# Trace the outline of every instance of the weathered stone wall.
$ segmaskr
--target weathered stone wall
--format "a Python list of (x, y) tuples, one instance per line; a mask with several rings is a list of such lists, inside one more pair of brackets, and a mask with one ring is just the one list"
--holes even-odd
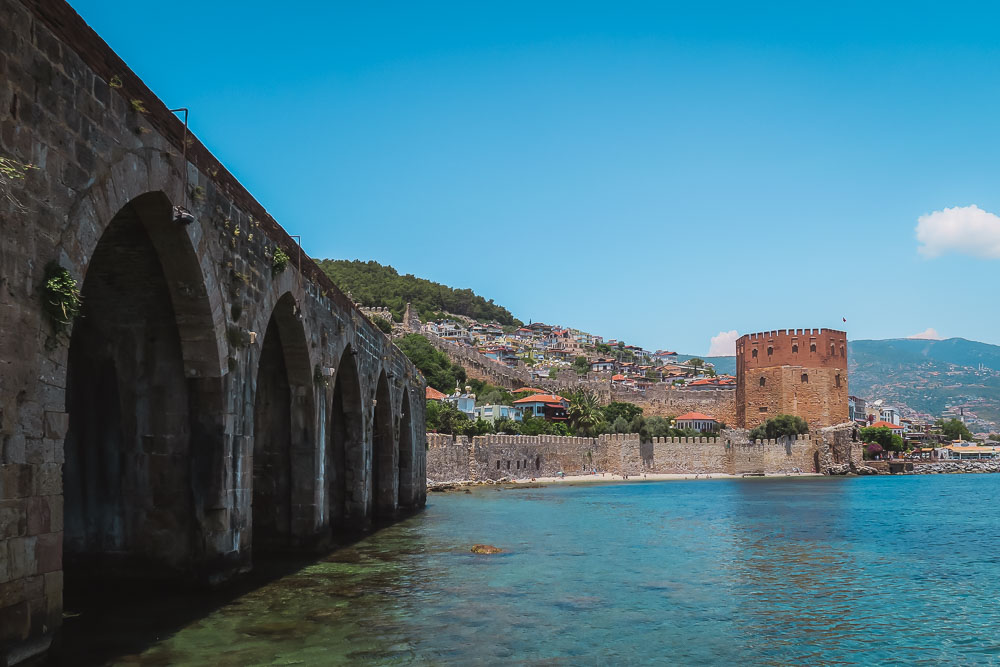
[(594, 469), (605, 472), (635, 474), (642, 470), (639, 436), (635, 434), (619, 435), (603, 435), (597, 438), (582, 438), (558, 436), (517, 436), (513, 435), (457, 436), (438, 434), (427, 434), (428, 450), (428, 479), (435, 483), (468, 480), (528, 479), (532, 477), (553, 476), (561, 472), (568, 474), (583, 474)]
[(600, 403), (605, 404), (615, 401), (632, 403), (642, 408), (645, 416), (674, 417), (687, 412), (696, 411), (713, 417), (729, 425), (734, 425), (736, 417), (735, 400), (736, 395), (735, 388), (723, 389), (689, 389), (665, 384), (657, 384), (641, 390), (626, 389), (611, 385), (608, 378), (598, 379), (598, 374), (590, 374), (585, 378), (577, 375), (570, 370), (565, 370), (554, 380), (540, 380), (536, 382), (537, 386), (555, 393), (585, 390), (593, 392)]
[(818, 443), (804, 435), (797, 438), (787, 438), (750, 442), (730, 442), (730, 456), (731, 462), (730, 473), (735, 475), (764, 473), (773, 474), (800, 472), (822, 472), (815, 466), (815, 455), (818, 450)]
[(718, 438), (705, 438), (701, 437), (687, 438), (655, 438), (652, 445), (653, 451), (653, 463), (647, 467), (649, 472), (676, 474), (696, 473), (696, 474), (728, 472), (730, 463), (728, 451), (724, 441)]
[(852, 426), (847, 424), (825, 429), (815, 434), (784, 439), (750, 442), (746, 430), (726, 429), (721, 437), (655, 438), (649, 443), (640, 443), (638, 434), (606, 435), (596, 438), (491, 435), (472, 437), (428, 434), (430, 482), (452, 482), (462, 480), (524, 479), (559, 474), (580, 474), (595, 469), (599, 472), (636, 475), (641, 473), (686, 474), (721, 473), (735, 475), (749, 474), (828, 473), (833, 463), (860, 465), (860, 444), (852, 440)]
[[(0, 662), (16, 662), (44, 650), (61, 623), (64, 570), (64, 488), (80, 497), (65, 552), (87, 562), (99, 560), (112, 572), (218, 581), (251, 567), (254, 527), (252, 499), (272, 470), (279, 476), (272, 493), (282, 504), (268, 525), (288, 548), (324, 543), (334, 532), (367, 526), (376, 516), (375, 495), (392, 500), (389, 512), (422, 506), (425, 496), (426, 463), (423, 377), (329, 280), (263, 208), (67, 4), (56, 0), (0, 0), (0, 155), (34, 167), (0, 195), (0, 610)], [(83, 289), (86, 323), (59, 335), (43, 314), (42, 281), (49, 261), (64, 266)], [(109, 472), (117, 474), (125, 503), (91, 502)], [(381, 385), (384, 420), (377, 453), (373, 439), (376, 388)], [(186, 206), (194, 216), (187, 225), (174, 220), (173, 206)], [(274, 270), (279, 247), (290, 259), (284, 272)], [(260, 364), (266, 342), (273, 349), (275, 364)], [(372, 466), (377, 457), (384, 474), (376, 480)]]
[(444, 434), (428, 433), (426, 439), (428, 449), (427, 462), (427, 479), (439, 483), (461, 481), (473, 479), (470, 465), (471, 455), (470, 444), (467, 436), (453, 436)]
[(697, 390), (655, 386), (648, 389), (641, 393), (635, 392), (612, 392), (613, 400), (631, 402), (643, 408), (645, 416), (675, 417), (688, 412), (700, 412), (731, 426), (735, 424), (735, 389), (725, 389)]
[(828, 427), (848, 420), (846, 332), (824, 329), (790, 329), (743, 335), (737, 342), (736, 427), (753, 428), (776, 414), (791, 414), (803, 417), (813, 428)]

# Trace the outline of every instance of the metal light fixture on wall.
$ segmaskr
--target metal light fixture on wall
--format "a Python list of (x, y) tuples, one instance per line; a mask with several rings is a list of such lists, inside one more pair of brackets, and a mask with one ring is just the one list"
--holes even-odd
[(173, 113), (184, 112), (184, 133), (182, 141), (183, 195), (182, 201), (186, 205), (176, 205), (172, 207), (173, 221), (177, 224), (186, 226), (195, 220), (194, 215), (186, 208), (188, 193), (188, 166), (186, 158), (186, 152), (188, 136), (188, 116), (189, 112), (188, 108), (183, 107), (168, 110)]

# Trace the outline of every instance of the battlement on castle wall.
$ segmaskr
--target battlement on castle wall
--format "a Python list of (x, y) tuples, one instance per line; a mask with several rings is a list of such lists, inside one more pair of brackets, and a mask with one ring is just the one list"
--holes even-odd
[(845, 331), (822, 328), (815, 329), (809, 328), (804, 329), (785, 329), (745, 334), (738, 339), (739, 340), (746, 338), (750, 340), (756, 340), (789, 336), (803, 336), (807, 337), (812, 336), (818, 337), (826, 334), (837, 335), (843, 337), (847, 336)]
[(371, 307), (359, 306), (359, 310), (367, 317), (370, 319), (376, 317), (387, 320), (391, 323), (394, 320), (391, 312), (388, 308), (382, 307)]
[(742, 372), (754, 368), (761, 368), (785, 365), (798, 365), (811, 368), (847, 368), (846, 332), (832, 329), (789, 329), (747, 334), (738, 339), (736, 344), (737, 360), (737, 385)]

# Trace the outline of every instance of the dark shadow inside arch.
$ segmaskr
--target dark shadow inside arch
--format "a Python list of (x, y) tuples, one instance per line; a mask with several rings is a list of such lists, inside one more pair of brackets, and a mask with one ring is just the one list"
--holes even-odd
[(63, 446), (63, 526), (49, 525), (53, 531), (64, 530), (62, 552), (67, 609), (78, 612), (89, 605), (94, 591), (107, 587), (109, 580), (156, 583), (197, 578), (204, 553), (204, 533), (199, 517), (213, 449), (205, 434), (211, 431), (209, 387), (219, 379), (190, 377), (189, 369), (218, 367), (215, 348), (190, 345), (190, 365), (185, 361), (185, 330), (196, 327), (211, 338), (213, 321), (204, 299), (177, 300), (171, 286), (182, 281), (195, 294), (205, 294), (197, 258), (184, 231), (171, 223), (171, 203), (162, 192), (141, 195), (122, 208), (106, 227), (89, 261), (82, 287), (82, 311), (73, 328), (68, 353), (66, 398), (69, 426)]
[(412, 430), (411, 409), (408, 389), (405, 389), (401, 403), (399, 425), (398, 470), (398, 508), (407, 510), (416, 507), (414, 462), (415, 458), (413, 449), (414, 443)]
[(293, 547), (310, 536), (315, 506), (313, 495), (315, 475), (313, 444), (313, 391), (306, 338), (292, 294), (285, 294), (276, 304), (265, 331), (258, 364), (254, 410), (252, 522), (252, 545), (255, 552), (277, 551)]
[(353, 350), (349, 345), (343, 353), (336, 368), (329, 425), (329, 443), (327, 449), (327, 494), (331, 524), (334, 530), (345, 527), (361, 528), (366, 518), (365, 488), (366, 484), (363, 414), (360, 384)]
[(393, 518), (397, 509), (398, 487), (399, 478), (397, 465), (398, 453), (393, 427), (392, 405), (388, 382), (385, 372), (380, 375), (376, 391), (373, 420), (372, 452), (373, 516), (377, 519)]

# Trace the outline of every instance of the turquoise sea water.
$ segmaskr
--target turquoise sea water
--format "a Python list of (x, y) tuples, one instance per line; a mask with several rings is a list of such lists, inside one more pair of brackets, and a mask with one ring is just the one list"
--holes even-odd
[[(861, 664), (884, 663), (967, 664), (1000, 662), (1000, 523), (992, 502), (1000, 488), (1000, 474), (890, 477), (711, 480), (508, 489), (484, 488), (468, 493), (431, 494), (422, 513), (260, 587), (230, 599), (136, 651), (112, 660), (121, 664), (460, 664), (513, 662), (533, 664), (617, 664), (667, 662), (675, 664)], [(475, 542), (500, 546), (506, 553), (486, 557), (468, 552)]]

